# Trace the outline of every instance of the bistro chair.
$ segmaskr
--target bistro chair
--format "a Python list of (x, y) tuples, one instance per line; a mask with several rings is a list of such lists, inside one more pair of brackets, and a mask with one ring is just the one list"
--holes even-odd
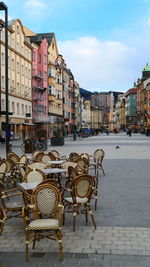
[(26, 166), (28, 164), (28, 160), (26, 155), (24, 155), (26, 154), (22, 155), (19, 162), (18, 163), (18, 164)]
[[(94, 228), (96, 229), (96, 224), (94, 218), (94, 216), (91, 209), (90, 202), (92, 198), (93, 191), (95, 188), (95, 181), (93, 177), (87, 174), (82, 174), (84, 175), (80, 175), (74, 179), (73, 180), (71, 184), (69, 189), (66, 189), (66, 191), (70, 192), (71, 196), (69, 197), (64, 197), (64, 206), (65, 210), (64, 217), (64, 222), (65, 220), (65, 214), (66, 212), (70, 212), (73, 213), (73, 231), (75, 231), (76, 227), (76, 216), (79, 214), (85, 214), (86, 222), (87, 224), (88, 220), (88, 215), (92, 216), (91, 217)], [(65, 195), (65, 190), (64, 193)]]
[(0, 163), (0, 184), (4, 185), (4, 179), (7, 168), (7, 165), (5, 160), (2, 160)]
[(39, 183), (46, 179), (46, 177), (44, 173), (40, 170), (36, 169), (32, 169), (34, 170), (30, 170), (25, 174), (24, 179), (26, 182), (30, 183), (39, 182)]
[(80, 155), (79, 154), (75, 152), (71, 152), (69, 155), (69, 159), (67, 160), (75, 162), (80, 158)]
[(45, 152), (41, 151), (40, 152), (39, 151), (33, 159), (33, 162), (37, 162), (41, 161), (41, 156), (45, 154), (43, 153)]
[[(40, 241), (43, 237), (46, 237), (53, 240), (57, 240), (59, 244), (60, 255), (60, 259), (63, 259), (62, 250), (62, 233), (61, 228), (63, 217), (63, 213), (64, 209), (62, 205), (61, 204), (61, 194), (57, 186), (55, 186), (51, 184), (43, 184), (39, 186), (33, 191), (31, 198), (31, 205), (26, 206), (22, 209), (25, 224), (26, 246), (26, 260), (28, 260), (28, 246), (31, 239), (30, 238), (30, 237), (33, 232), (33, 250), (35, 247), (36, 241)], [(30, 215), (30, 210), (32, 209), (34, 215), (34, 219), (31, 220)]]
[(89, 168), (90, 169), (94, 169), (95, 173), (95, 175), (99, 176), (98, 175), (99, 170), (102, 170), (104, 176), (105, 174), (105, 173), (102, 165), (104, 157), (105, 157), (105, 153), (104, 150), (100, 149), (98, 149), (93, 153), (94, 154), (89, 156), (94, 160), (90, 161)]
[(9, 154), (8, 152), (7, 159), (8, 159), (12, 160), (15, 164), (15, 165), (20, 161), (20, 157), (15, 153), (14, 152), (10, 152)]
[(24, 202), (23, 195), (20, 189), (18, 188), (12, 188), (14, 189), (4, 190), (6, 189), (1, 189), (0, 193), (1, 205), (3, 210), (6, 215), (6, 219), (9, 219), (15, 217), (22, 217), (22, 207), (24, 206)]
[(39, 160), (43, 163), (47, 164), (49, 163), (47, 162), (52, 160), (50, 156), (48, 155), (50, 154), (45, 154), (41, 155), (41, 160)]
[(76, 169), (77, 168), (75, 168), (71, 166), (69, 166), (68, 169), (68, 177), (66, 182), (66, 186), (70, 185), (74, 178), (75, 179), (78, 175), (79, 177), (79, 174)]
[(82, 174), (83, 173), (87, 173), (88, 171), (89, 162), (88, 161), (86, 158), (78, 158), (78, 160), (76, 162), (77, 164), (75, 168), (76, 168), (77, 172)]
[(5, 172), (4, 179), (4, 183), (8, 184), (7, 185), (7, 186), (11, 184), (13, 187), (16, 184), (18, 176), (17, 177), (16, 171), (17, 171), (15, 163), (10, 159), (6, 159), (1, 162), (5, 162), (7, 167)]
[(27, 170), (31, 170), (36, 169), (43, 171), (47, 166), (45, 163), (41, 162), (35, 162), (29, 165), (27, 165)]
[(55, 156), (56, 160), (64, 160), (62, 159), (66, 160), (66, 156), (60, 156), (59, 152), (56, 150), (51, 150), (51, 153)]
[(1, 208), (0, 209), (0, 235), (2, 235), (4, 225), (6, 217), (4, 210)]

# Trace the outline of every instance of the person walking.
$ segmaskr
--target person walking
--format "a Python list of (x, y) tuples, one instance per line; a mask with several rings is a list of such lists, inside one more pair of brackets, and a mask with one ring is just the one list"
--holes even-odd
[(132, 131), (130, 127), (128, 130), (128, 134), (131, 138), (131, 136)]
[(6, 135), (5, 131), (2, 131), (1, 134), (1, 143), (4, 144), (6, 139)]

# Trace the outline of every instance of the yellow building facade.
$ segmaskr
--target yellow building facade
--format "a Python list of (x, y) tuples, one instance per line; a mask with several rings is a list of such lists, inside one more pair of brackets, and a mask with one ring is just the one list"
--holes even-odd
[[(9, 112), (13, 113), (9, 116), (9, 120), (10, 130), (14, 132), (14, 138), (20, 138), (22, 135), (22, 130), (27, 125), (32, 122), (32, 98), (31, 75), (32, 53), (32, 48), (29, 41), (26, 38), (22, 23), (19, 19), (15, 19), (9, 23), (8, 32), (8, 75), (9, 79), (8, 81), (9, 103)], [(5, 31), (4, 29), (1, 31), (0, 46), (1, 63), (0, 61), (1, 68), (0, 70), (1, 82), (0, 91), (1, 99), (1, 111), (6, 111), (5, 100)], [(0, 128), (5, 130), (5, 116), (1, 114), (0, 119)]]

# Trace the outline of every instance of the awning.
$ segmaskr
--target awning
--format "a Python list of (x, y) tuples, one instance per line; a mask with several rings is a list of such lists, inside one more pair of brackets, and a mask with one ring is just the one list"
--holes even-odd
[(10, 125), (20, 125), (20, 123), (12, 122), (7, 123)]
[(22, 125), (35, 126), (35, 124), (31, 123), (22, 123)]

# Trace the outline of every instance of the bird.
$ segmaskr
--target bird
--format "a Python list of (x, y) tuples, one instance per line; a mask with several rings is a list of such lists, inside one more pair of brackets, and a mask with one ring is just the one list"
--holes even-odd
[(118, 145), (117, 144), (115, 148), (118, 149), (121, 147)]

